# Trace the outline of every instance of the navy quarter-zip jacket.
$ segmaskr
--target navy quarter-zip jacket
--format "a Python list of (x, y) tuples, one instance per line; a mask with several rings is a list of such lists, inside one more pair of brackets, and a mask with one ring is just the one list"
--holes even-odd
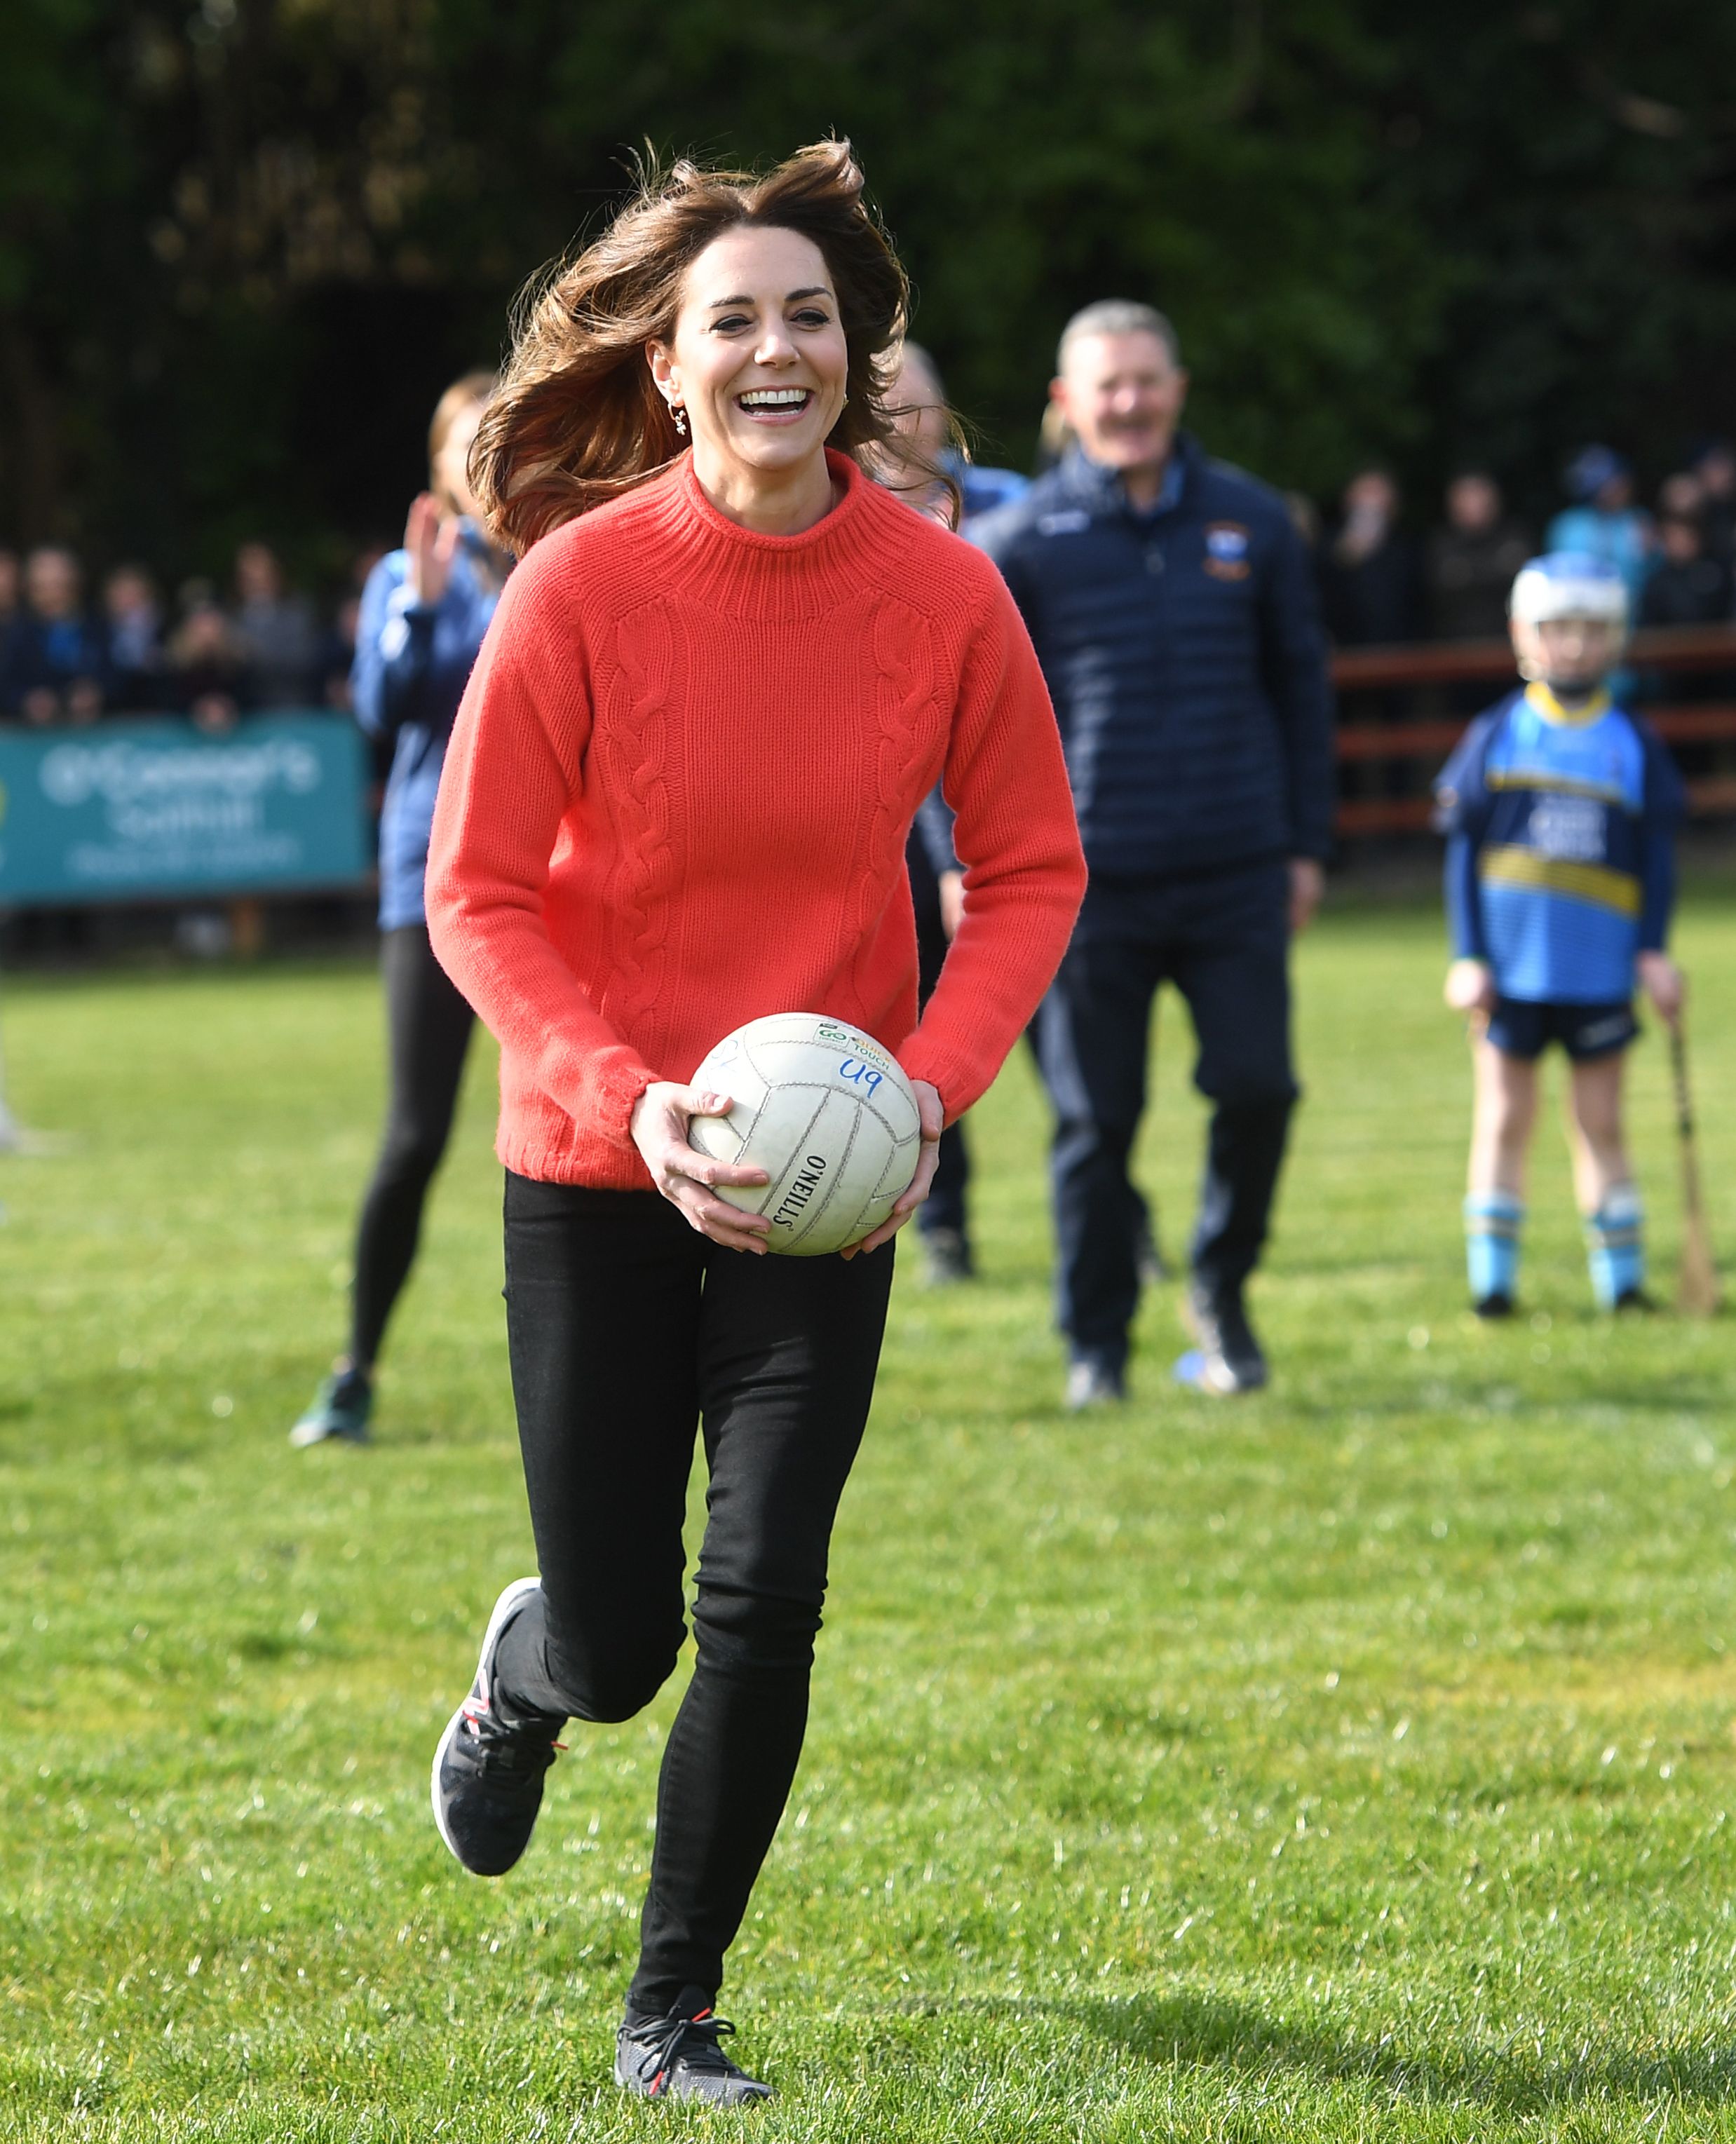
[(1324, 857), (1330, 842), (1334, 797), (1331, 692), (1310, 562), (1280, 495), (1233, 467), (1211, 459), (1186, 433), (1176, 439), (1164, 497), (1150, 515), (1134, 514), (1118, 477), (1073, 451), (1017, 502), (973, 521), (968, 534), (999, 565), (1036, 648), (1059, 722), (1086, 857), (1094, 872), (1133, 876), (1188, 875), (1280, 856)]

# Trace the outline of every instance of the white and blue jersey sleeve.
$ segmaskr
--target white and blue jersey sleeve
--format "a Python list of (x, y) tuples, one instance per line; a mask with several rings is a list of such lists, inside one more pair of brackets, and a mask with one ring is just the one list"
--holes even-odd
[(1473, 724), (1437, 782), (1440, 824), (1447, 835), (1446, 898), (1456, 953), (1489, 962), (1500, 996), (1521, 1001), (1594, 1004), (1624, 1002), (1633, 994), (1636, 954), (1663, 947), (1674, 897), (1674, 834), (1683, 810), (1682, 783), (1666, 749), (1644, 722), (1605, 702), (1576, 717), (1536, 686), (1510, 697)]

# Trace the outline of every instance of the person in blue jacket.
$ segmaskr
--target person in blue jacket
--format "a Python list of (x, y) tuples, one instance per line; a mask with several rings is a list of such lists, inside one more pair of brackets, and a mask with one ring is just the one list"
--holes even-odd
[(1053, 393), (1078, 444), (1018, 502), (974, 523), (969, 533), (999, 563), (1031, 632), (1061, 727), (1091, 881), (1073, 943), (1037, 1020), (1038, 1053), (1056, 1119), (1050, 1170), (1058, 1240), (1058, 1308), (1071, 1355), (1066, 1397), (1075, 1407), (1123, 1397), (1144, 1213), (1127, 1170), (1145, 1098), (1151, 1004), (1161, 982), (1173, 980), (1188, 1001), (1198, 1042), (1194, 1083), (1214, 1104), (1187, 1298), (1198, 1345), (1178, 1372), (1216, 1394), (1263, 1384), (1267, 1366), (1247, 1318), (1242, 1293), (1264, 1240), (1297, 1090), (1289, 1046), (1288, 943), (1319, 901), (1334, 801), (1330, 687), (1312, 572), (1280, 494), (1207, 454), (1178, 425), (1188, 385), (1173, 327), (1149, 305), (1109, 300), (1075, 315), (1063, 335)]
[(1555, 1041), (1570, 1059), (1567, 1119), (1595, 1298), (1610, 1311), (1644, 1303), (1642, 1211), (1623, 1136), (1622, 1090), (1625, 1053), (1638, 1032), (1631, 1006), (1636, 977), (1667, 1024), (1680, 1016), (1684, 979), (1664, 949), (1674, 891), (1674, 836), (1684, 807), (1683, 785), (1664, 745), (1610, 689), (1626, 638), (1630, 600), (1619, 565), (1587, 553), (1552, 553), (1529, 562), (1515, 580), (1509, 615), (1524, 686), (1472, 722), (1439, 779), (1436, 793), (1447, 843), (1446, 889), (1455, 957), (1445, 985), (1447, 1004), (1471, 1016), (1475, 1040), (1476, 1098), (1465, 1219), (1471, 1306), (1483, 1318), (1506, 1317), (1515, 1308), (1527, 1152), (1535, 1114), (1538, 1058)]
[[(958, 431), (935, 360), (922, 345), (906, 339), (886, 394), (900, 430), (920, 455), (915, 487), (904, 491), (909, 503), (952, 525), (955, 513), (961, 532), (976, 518), (1019, 499), (1028, 488), (1028, 479), (1014, 471), (978, 464), (960, 450)], [(962, 916), (963, 868), (953, 851), (951, 815), (937, 789), (925, 800), (908, 837), (906, 854), (918, 943), (920, 1003), (926, 1005)], [(974, 1277), (975, 1263), (969, 1218), (970, 1159), (963, 1119), (945, 1128), (929, 1198), (917, 1213), (916, 1223), (928, 1284), (945, 1287)], [(919, 481), (923, 469), (940, 471), (955, 489), (955, 501)]]
[(434, 803), (450, 727), (508, 568), (481, 534), (465, 471), (469, 450), (495, 379), (477, 372), (456, 381), (439, 400), (429, 430), (430, 488), (410, 506), (404, 546), (376, 565), (362, 594), (352, 678), (355, 711), (365, 731), (394, 745), (379, 828), (381, 964), (389, 1031), (389, 1101), (381, 1149), (361, 1212), (355, 1248), (350, 1342), (289, 1434), (299, 1447), (334, 1438), (365, 1442), (373, 1402), (374, 1369), (387, 1322), (414, 1260), (426, 1194), (448, 1142), (474, 1015), (431, 952), (423, 906), (424, 874)]

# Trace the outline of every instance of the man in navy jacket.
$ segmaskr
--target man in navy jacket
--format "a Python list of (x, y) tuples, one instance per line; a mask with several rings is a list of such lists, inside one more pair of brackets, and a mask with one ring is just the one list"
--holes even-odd
[(1151, 1002), (1166, 979), (1188, 1000), (1198, 1043), (1194, 1082), (1215, 1105), (1191, 1261), (1189, 1307), (1198, 1341), (1198, 1382), (1222, 1393), (1263, 1384), (1267, 1367), (1247, 1318), (1242, 1292), (1262, 1246), (1297, 1089), (1290, 1058), (1287, 945), (1318, 902), (1333, 802), (1330, 690), (1310, 563), (1278, 494), (1205, 454), (1178, 426), (1188, 383), (1170, 324), (1150, 307), (1111, 300), (1076, 315), (1063, 335), (1054, 391), (1079, 444), (1020, 500), (975, 523), (970, 534), (999, 564), (1034, 638), (1062, 727), (1091, 881), (1074, 940), (1037, 1022), (1038, 1051), (1057, 1120), (1052, 1160), (1060, 1323), (1070, 1344), (1069, 1405), (1120, 1398), (1138, 1284), (1139, 1200), (1127, 1166), (1144, 1101)]

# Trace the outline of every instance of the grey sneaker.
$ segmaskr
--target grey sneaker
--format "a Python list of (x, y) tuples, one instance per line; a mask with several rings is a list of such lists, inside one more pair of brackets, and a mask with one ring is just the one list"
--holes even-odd
[(1065, 1394), (1066, 1410), (1075, 1412), (1117, 1404), (1126, 1399), (1124, 1368), (1103, 1357), (1081, 1356), (1069, 1364)]
[(618, 2030), (614, 2074), (618, 2083), (637, 2096), (703, 2102), (734, 2107), (771, 2100), (772, 2088), (749, 2076), (723, 2052), (720, 2038), (734, 2033), (734, 2025), (714, 2015), (709, 1994), (691, 1986), (666, 2017), (626, 2021)]
[(304, 1448), (332, 1439), (361, 1444), (369, 1441), (369, 1424), (373, 1402), (373, 1387), (366, 1372), (354, 1367), (333, 1372), (321, 1382), (314, 1398), (288, 1433), (292, 1447)]
[(975, 1265), (969, 1241), (961, 1230), (940, 1227), (920, 1232), (925, 1285), (930, 1288), (946, 1287), (970, 1280), (975, 1277)]
[(1203, 1359), (1196, 1382), (1201, 1389), (1224, 1397), (1255, 1390), (1266, 1386), (1270, 1374), (1267, 1363), (1247, 1318), (1239, 1288), (1212, 1293), (1196, 1279), (1189, 1284), (1188, 1309)]
[(447, 1725), (434, 1756), (431, 1775), (431, 1801), (440, 1837), (459, 1863), (472, 1874), (496, 1877), (514, 1866), (529, 1843), (539, 1810), (546, 1773), (554, 1761), (563, 1718), (538, 1712), (518, 1716), (502, 1711), (494, 1685), (494, 1665), (500, 1638), (514, 1615), (540, 1588), (534, 1577), (515, 1581), (502, 1592), (490, 1616), (471, 1690)]

